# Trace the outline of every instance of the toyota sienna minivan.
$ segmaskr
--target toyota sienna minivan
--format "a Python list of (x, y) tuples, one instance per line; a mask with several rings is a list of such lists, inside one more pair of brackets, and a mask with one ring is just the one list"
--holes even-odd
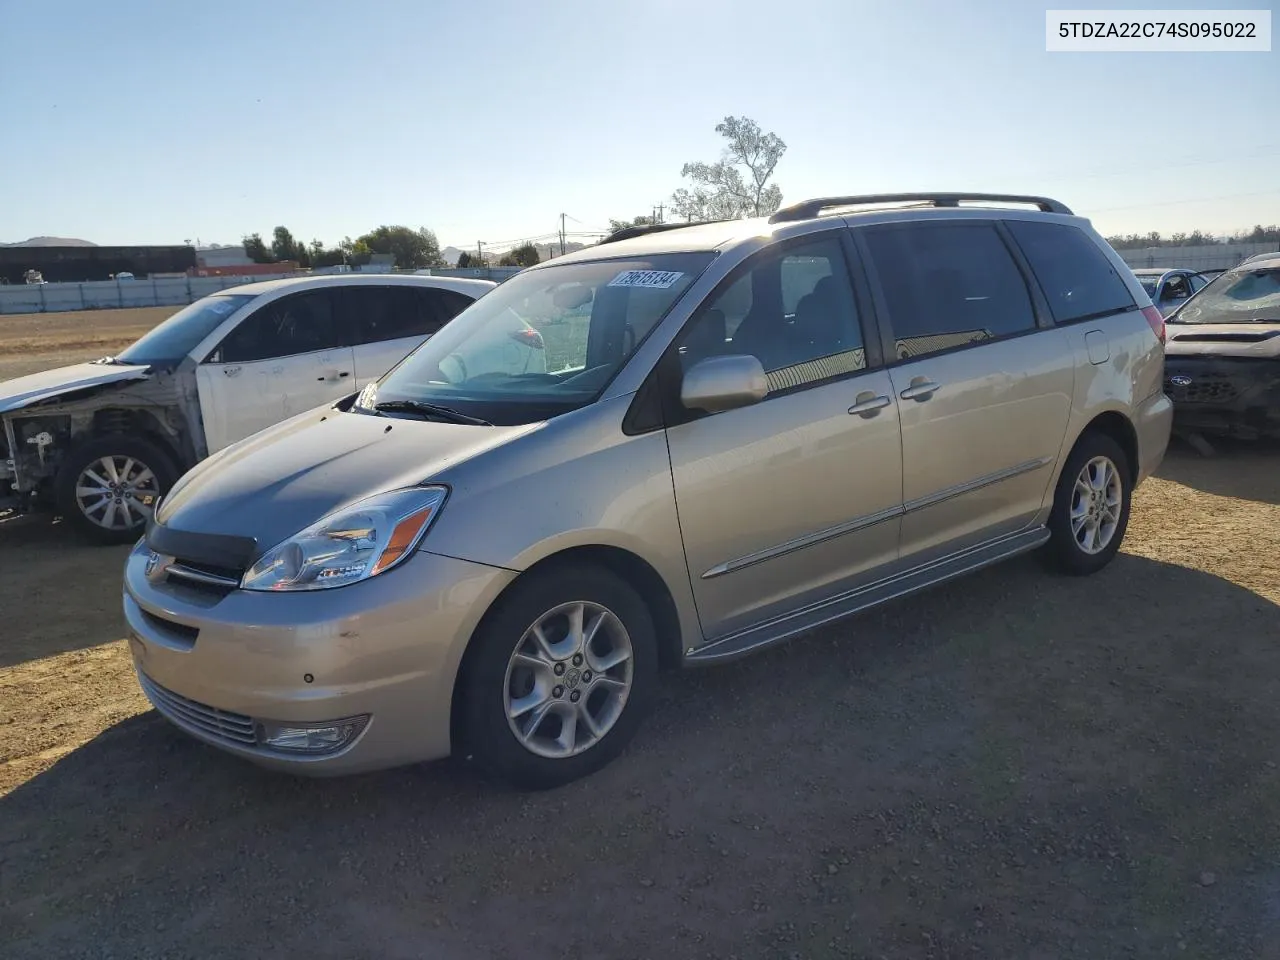
[[(384, 376), (343, 400), (285, 421), (221, 451), (185, 474), (165, 496), (127, 562), (123, 600), (140, 685), (159, 712), (192, 736), (256, 762), (306, 773), (344, 773), (461, 754), (520, 787), (549, 787), (588, 774), (617, 756), (638, 728), (664, 669), (727, 661), (855, 612), (1031, 550), (1068, 574), (1096, 573), (1115, 556), (1126, 530), (1132, 491), (1159, 465), (1169, 438), (1172, 405), (1162, 392), (1164, 322), (1129, 269), (1088, 224), (1054, 199), (997, 195), (918, 194), (814, 199), (755, 220), (627, 228), (598, 245), (521, 272), (460, 314)], [(516, 320), (531, 326), (544, 359), (535, 371), (469, 370), (464, 358), (507, 343)]]

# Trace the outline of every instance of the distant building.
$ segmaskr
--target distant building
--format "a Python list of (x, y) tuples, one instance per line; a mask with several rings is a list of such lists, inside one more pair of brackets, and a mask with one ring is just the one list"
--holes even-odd
[(159, 273), (185, 273), (196, 265), (195, 249), (190, 246), (0, 246), (0, 277), (11, 283), (22, 283), (27, 270), (39, 271), (47, 282), (78, 282), (106, 280), (120, 273), (130, 273), (139, 279)]
[(221, 267), (250, 265), (254, 262), (247, 255), (243, 245), (229, 245), (225, 246), (200, 248), (196, 249), (196, 267), (206, 269)]

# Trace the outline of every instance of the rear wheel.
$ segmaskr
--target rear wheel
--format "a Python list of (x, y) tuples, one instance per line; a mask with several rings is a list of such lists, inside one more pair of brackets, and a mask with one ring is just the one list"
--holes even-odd
[(1088, 433), (1079, 440), (1067, 461), (1059, 478), (1049, 525), (1051, 535), (1047, 551), (1061, 571), (1075, 575), (1089, 575), (1105, 567), (1118, 551), (1125, 533), (1129, 516), (1132, 475), (1127, 455), (1117, 442), (1105, 434)]
[(630, 586), (606, 570), (567, 566), (527, 575), (505, 594), (474, 636), (455, 696), (459, 698), (462, 739), (469, 754), (489, 772), (517, 787), (539, 789), (561, 785), (594, 772), (615, 758), (632, 738), (649, 706), (657, 682), (658, 660), (653, 624), (646, 605)]
[(107, 544), (134, 542), (142, 533), (158, 499), (176, 481), (176, 469), (169, 455), (157, 445), (147, 440), (120, 434), (111, 434), (86, 440), (70, 451), (58, 475), (55, 494), (61, 515), (96, 542)]

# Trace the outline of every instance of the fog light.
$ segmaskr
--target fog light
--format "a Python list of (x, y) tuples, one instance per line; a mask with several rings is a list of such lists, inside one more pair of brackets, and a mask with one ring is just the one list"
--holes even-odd
[(367, 725), (369, 717), (364, 715), (345, 719), (313, 724), (294, 724), (259, 722), (257, 730), (257, 738), (262, 745), (285, 752), (316, 754), (336, 752), (354, 741)]

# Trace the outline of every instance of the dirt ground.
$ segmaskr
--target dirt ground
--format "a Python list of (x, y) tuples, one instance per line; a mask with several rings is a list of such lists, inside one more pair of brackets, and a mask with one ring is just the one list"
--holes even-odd
[(128, 345), (161, 321), (176, 312), (180, 307), (145, 308), (16, 315), (0, 315), (0, 381), (111, 354)]
[(668, 678), (659, 708), (624, 758), (590, 780), (536, 796), (505, 792), (452, 761), (347, 780), (305, 781), (262, 771), (189, 740), (147, 709), (127, 664), (118, 594), (123, 550), (81, 547), (64, 528), (26, 517), (0, 525), (4, 633), (0, 634), (0, 957), (532, 958), (579, 957), (945, 958), (1277, 957), (1280, 946), (1280, 451), (1237, 450), (1211, 462), (1178, 451), (1138, 494), (1125, 551), (1104, 574), (1085, 580), (1051, 577), (1031, 558), (1012, 562), (800, 639), (737, 665)]

